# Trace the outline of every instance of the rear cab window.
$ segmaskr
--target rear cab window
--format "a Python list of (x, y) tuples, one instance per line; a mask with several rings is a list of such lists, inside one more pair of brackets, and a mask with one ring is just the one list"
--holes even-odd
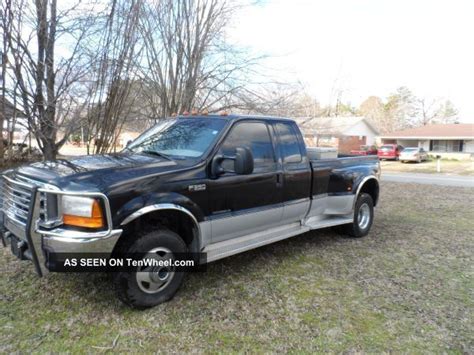
[(300, 145), (297, 134), (293, 125), (285, 123), (277, 123), (275, 126), (278, 134), (280, 149), (280, 153), (284, 164), (297, 164), (302, 162), (303, 158)]

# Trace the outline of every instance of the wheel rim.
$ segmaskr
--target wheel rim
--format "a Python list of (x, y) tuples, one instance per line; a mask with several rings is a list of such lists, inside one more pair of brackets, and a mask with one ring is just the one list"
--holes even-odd
[(360, 206), (358, 213), (358, 225), (361, 230), (365, 229), (368, 227), (370, 220), (370, 209), (369, 204), (365, 203)]
[[(139, 287), (143, 292), (151, 294), (157, 293), (167, 287), (174, 277), (175, 273), (174, 269), (169, 266), (159, 266), (150, 265), (138, 267), (136, 274), (136, 280)], [(162, 260), (163, 261), (174, 260), (173, 253), (169, 249), (162, 247), (158, 247), (149, 251), (141, 260), (150, 259), (154, 259), (158, 261)]]

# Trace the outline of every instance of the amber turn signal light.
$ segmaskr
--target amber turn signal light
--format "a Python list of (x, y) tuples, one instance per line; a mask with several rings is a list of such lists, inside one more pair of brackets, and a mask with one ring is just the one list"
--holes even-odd
[(90, 217), (79, 216), (68, 214), (63, 214), (63, 223), (67, 225), (88, 228), (102, 228), (104, 225), (102, 210), (98, 201), (94, 200), (92, 207), (92, 212)]

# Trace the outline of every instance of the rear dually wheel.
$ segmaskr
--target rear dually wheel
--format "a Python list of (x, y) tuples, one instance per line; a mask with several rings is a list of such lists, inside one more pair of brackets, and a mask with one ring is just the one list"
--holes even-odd
[(358, 197), (355, 205), (353, 223), (340, 226), (341, 227), (337, 229), (342, 233), (351, 237), (358, 238), (366, 236), (369, 232), (373, 222), (374, 214), (373, 199), (369, 194), (365, 193), (361, 193)]

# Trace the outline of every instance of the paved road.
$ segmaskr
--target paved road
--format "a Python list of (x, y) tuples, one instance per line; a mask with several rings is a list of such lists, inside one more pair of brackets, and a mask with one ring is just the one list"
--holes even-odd
[(439, 174), (406, 173), (388, 173), (382, 172), (382, 181), (414, 183), (437, 185), (447, 186), (466, 187), (474, 187), (474, 177), (470, 176), (451, 175)]

